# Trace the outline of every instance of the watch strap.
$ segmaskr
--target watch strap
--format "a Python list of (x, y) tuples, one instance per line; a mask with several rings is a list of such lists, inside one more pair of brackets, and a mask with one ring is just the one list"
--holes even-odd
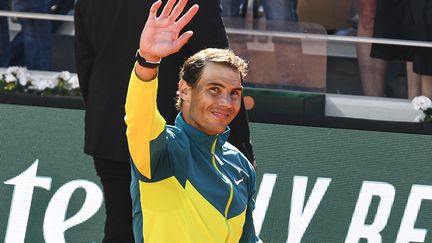
[(140, 66), (148, 68), (155, 68), (159, 66), (160, 64), (160, 59), (158, 62), (154, 62), (146, 60), (146, 59), (139, 54), (139, 49), (138, 49), (135, 56), (136, 58), (136, 60)]

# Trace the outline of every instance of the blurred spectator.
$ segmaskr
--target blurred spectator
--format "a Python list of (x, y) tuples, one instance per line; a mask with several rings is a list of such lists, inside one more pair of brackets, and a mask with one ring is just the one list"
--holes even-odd
[[(378, 0), (376, 8), (375, 19), (374, 32), (373, 36), (379, 38), (399, 39), (403, 40), (426, 41), (432, 41), (432, 2), (428, 0)], [(388, 60), (402, 60), (407, 62), (408, 95), (409, 99), (419, 95), (425, 95), (431, 97), (432, 93), (432, 48), (427, 48), (408, 46), (385, 45), (381, 44), (373, 44), (371, 52), (372, 57)]]
[[(297, 10), (297, 0), (263, 0), (259, 1), (262, 5), (266, 19), (271, 20), (298, 21)], [(246, 0), (221, 0), (222, 12), (222, 16), (233, 17), (241, 17), (241, 11), (243, 4), (247, 4), (249, 2)], [(254, 0), (252, 1), (258, 1)]]
[[(10, 43), (9, 39), (10, 39), (9, 35), (8, 18), (6, 17), (0, 17), (0, 67), (7, 67), (8, 65), (10, 54)], [(9, 0), (0, 0), (0, 10), (9, 10)]]
[[(432, 96), (432, 48), (422, 48), (418, 47), (394, 45), (361, 43), (357, 47), (357, 52), (364, 95), (371, 96), (385, 96), (384, 86), (387, 67), (387, 61), (396, 60), (407, 61), (406, 69), (408, 85), (408, 98), (412, 98), (421, 94), (428, 96)], [(359, 14), (358, 36), (407, 40), (428, 41), (432, 41), (432, 2), (425, 0), (376, 0), (372, 1), (366, 0), (358, 0)]]
[[(326, 57), (324, 53), (326, 42), (321, 41), (308, 43), (309, 46), (314, 46), (314, 53), (305, 54), (303, 51), (303, 44), (301, 40), (297, 38), (275, 37), (261, 37), (231, 34), (230, 37), (230, 45), (236, 52), (250, 61), (250, 71), (247, 82), (278, 89), (291, 89), (302, 90), (325, 91), (326, 65)], [(254, 29), (284, 32), (297, 32), (302, 33), (305, 29), (297, 23), (298, 19), (297, 10), (297, 0), (261, 0), (266, 21), (260, 20), (253, 22)], [(221, 0), (223, 15), (227, 17), (240, 16), (239, 10), (243, 8), (242, 4), (246, 4), (245, 1), (237, 0), (233, 1), (229, 0)], [(238, 22), (238, 19), (232, 18), (227, 18), (228, 21)], [(321, 29), (315, 29), (313, 33), (318, 33)], [(255, 0), (254, 3), (259, 2)]]
[[(370, 43), (357, 43), (357, 54), (363, 90), (363, 95), (370, 96), (384, 96), (384, 88), (385, 74), (387, 66), (387, 62), (381, 59), (374, 58), (370, 57), (372, 44)], [(359, 13), (359, 19), (357, 32), (357, 36), (366, 37), (372, 37), (373, 35), (377, 0), (358, 0), (357, 4)]]
[(103, 243), (127, 243), (134, 242), (132, 227), (132, 202), (129, 189), (131, 180), (130, 157), (126, 140), (126, 127), (124, 121), (124, 106), (129, 77), (135, 60), (134, 56), (139, 42), (139, 34), (145, 22), (148, 13), (146, 1), (138, 0), (77, 0), (75, 7), (74, 19), (75, 29), (75, 60), (81, 91), (86, 108), (85, 119), (85, 135), (84, 152), (93, 157), (95, 169), (103, 188), (106, 214)]
[(297, 21), (298, 21), (297, 10), (297, 0), (261, 0), (266, 18), (266, 19), (271, 20)]
[(241, 9), (244, 3), (245, 4), (246, 4), (245, 0), (221, 0), (222, 14), (222, 16), (233, 17), (241, 17)]
[[(24, 55), (25, 65), (28, 69), (43, 70), (52, 70), (52, 42), (51, 25), (50, 21), (25, 18), (19, 18), (18, 21), (20, 23), (23, 43), (24, 47)], [(11, 0), (11, 6), (13, 11), (43, 13), (49, 13), (49, 11), (51, 0)], [(17, 64), (11, 62), (11, 59), (14, 54), (13, 51), (13, 47), (10, 43), (6, 43), (6, 40), (9, 40), (9, 33), (8, 22), (3, 18), (0, 28), (2, 47), (1, 64), (3, 67)], [(0, 0), (0, 6), (4, 10), (8, 9), (9, 1), (7, 0)]]
[[(73, 13), (73, 9), (75, 1), (76, 0), (52, 0), (50, 10), (50, 14), (68, 15), (72, 15)], [(61, 21), (52, 21), (52, 30), (54, 34), (63, 22)]]
[[(12, 41), (9, 45), (8, 49), (9, 55), (8, 53), (9, 59), (7, 65), (12, 66), (26, 66), (29, 68), (26, 63), (25, 54), (25, 50), (26, 46), (25, 45), (24, 32), (21, 31), (16, 34)], [(73, 8), (74, 0), (52, 0), (50, 4), (49, 13), (52, 14), (59, 14), (64, 15), (69, 13)], [(53, 35), (63, 22), (61, 21), (51, 21), (51, 31)], [(5, 64), (1, 66), (7, 66)]]

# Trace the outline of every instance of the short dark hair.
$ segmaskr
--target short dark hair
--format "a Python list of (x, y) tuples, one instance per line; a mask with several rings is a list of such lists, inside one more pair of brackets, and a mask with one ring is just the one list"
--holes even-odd
[[(202, 50), (187, 59), (184, 63), (180, 72), (180, 80), (185, 80), (187, 84), (193, 88), (196, 86), (202, 75), (203, 70), (206, 65), (211, 62), (221, 64), (234, 69), (238, 71), (242, 82), (247, 74), (247, 65), (246, 61), (239, 57), (234, 54), (234, 52), (228, 49), (208, 48), (203, 50)], [(177, 96), (176, 107), (179, 111), (182, 106), (182, 101), (178, 94)]]

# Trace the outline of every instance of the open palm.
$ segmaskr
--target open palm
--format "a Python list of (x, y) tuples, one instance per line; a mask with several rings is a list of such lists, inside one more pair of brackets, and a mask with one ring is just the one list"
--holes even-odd
[(150, 10), (150, 13), (140, 38), (140, 49), (142, 53), (146, 53), (147, 57), (150, 57), (156, 60), (167, 56), (178, 51), (188, 40), (193, 35), (192, 31), (188, 31), (179, 36), (180, 32), (190, 21), (197, 12), (198, 10), (198, 4), (193, 6), (182, 16), (180, 16), (188, 0), (181, 0), (176, 4), (176, 0), (169, 0), (162, 11), (160, 16), (156, 16), (158, 10), (162, 3), (160, 0), (153, 4)]

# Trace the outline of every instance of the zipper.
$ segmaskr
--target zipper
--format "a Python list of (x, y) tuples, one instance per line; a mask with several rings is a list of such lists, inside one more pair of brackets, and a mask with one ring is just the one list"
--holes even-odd
[(216, 156), (215, 151), (216, 145), (218, 138), (219, 135), (217, 135), (213, 143), (211, 151), (212, 155), (212, 163), (215, 168), (225, 181), (228, 182), (228, 183), (230, 187), (230, 195), (226, 205), (224, 215), (226, 222), (228, 230), (228, 234), (226, 238), (225, 242), (228, 242), (229, 237), (231, 232), (231, 228), (228, 222), (228, 212), (232, 202), (233, 198), (234, 191), (233, 189), (233, 185), (232, 183), (226, 175), (221, 172), (216, 163)]

